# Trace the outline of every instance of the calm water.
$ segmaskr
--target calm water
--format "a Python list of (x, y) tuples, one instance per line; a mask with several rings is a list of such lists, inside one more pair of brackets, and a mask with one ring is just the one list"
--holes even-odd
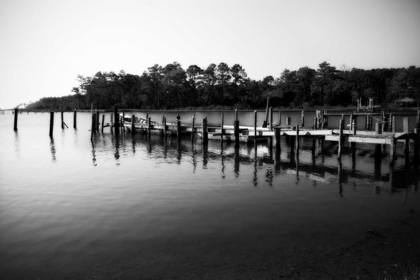
[[(364, 235), (371, 228), (380, 229), (403, 217), (412, 209), (420, 212), (420, 204), (418, 166), (404, 163), (402, 142), (397, 147), (398, 158), (394, 166), (390, 167), (387, 150), (378, 156), (373, 145), (358, 145), (355, 155), (347, 145), (341, 162), (336, 159), (336, 144), (325, 142), (323, 154), (319, 144), (312, 154), (312, 141), (301, 141), (302, 149), (297, 157), (283, 136), (280, 153), (270, 151), (268, 143), (259, 143), (257, 147), (245, 144), (236, 149), (230, 143), (212, 142), (204, 148), (199, 140), (185, 136), (179, 144), (174, 137), (164, 140), (157, 135), (148, 139), (143, 135), (122, 135), (118, 140), (107, 129), (90, 141), (90, 114), (78, 113), (78, 130), (73, 129), (72, 114), (65, 113), (65, 121), (70, 128), (62, 130), (59, 126), (59, 114), (55, 114), (56, 124), (53, 140), (48, 137), (49, 114), (20, 114), (17, 134), (13, 130), (13, 115), (9, 112), (0, 116), (0, 278), (25, 279), (68, 277), (87, 270), (95, 263), (111, 263), (137, 254), (151, 244), (160, 250), (158, 255), (169, 263), (175, 253), (170, 248), (186, 243), (185, 248), (196, 246), (187, 240), (198, 240), (211, 256), (225, 245), (234, 246), (242, 242), (251, 248), (260, 242), (274, 240), (278, 248), (328, 247), (349, 242)], [(218, 112), (210, 122), (217, 123)], [(242, 118), (252, 120), (253, 115)]]

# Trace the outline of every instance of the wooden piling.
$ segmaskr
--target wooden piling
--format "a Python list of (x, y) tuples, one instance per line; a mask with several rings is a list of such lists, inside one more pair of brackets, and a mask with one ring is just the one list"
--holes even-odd
[(91, 139), (92, 139), (94, 134), (96, 134), (96, 114), (94, 113), (92, 113), (92, 117), (91, 130)]
[(275, 128), (275, 132), (276, 148), (276, 153), (279, 153), (280, 151), (280, 143), (281, 129), (282, 128), (279, 127)]
[(195, 130), (195, 114), (193, 114), (192, 119), (192, 124), (191, 135), (192, 139), (194, 138)]
[(236, 149), (238, 146), (239, 148), (239, 124), (238, 113), (237, 109), (235, 109), (235, 113), (234, 128), (234, 135), (235, 141), (234, 139)]
[(53, 137), (53, 133), (54, 119), (54, 112), (50, 112), (50, 121), (49, 136), (52, 137)]
[(317, 128), (317, 119), (318, 118), (314, 117), (313, 129), (316, 130)]
[[(149, 138), (150, 138), (152, 126), (151, 128), (151, 117), (148, 117), (148, 121), (147, 119), (148, 123), (148, 127), (147, 132)], [(178, 123), (180, 123), (179, 121)]]
[(221, 141), (223, 141), (224, 131), (223, 126), (224, 128), (224, 114), (222, 111), (221, 116)]
[(265, 121), (263, 127), (267, 127), (268, 120), (269, 116), (268, 117), (269, 112), (268, 114), (269, 108), (269, 103), (270, 97), (267, 97), (267, 103), (266, 108)]
[(281, 125), (281, 110), (279, 110), (279, 125)]
[(18, 129), (18, 108), (15, 108), (14, 111), (14, 131), (17, 131)]
[(63, 111), (61, 111), (61, 128), (64, 129), (64, 118)]
[(339, 124), (339, 137), (338, 150), (337, 157), (340, 158), (341, 158), (342, 149), (343, 143), (342, 144), (343, 140), (343, 126), (344, 122), (343, 119), (340, 119)]
[(353, 130), (352, 126), (353, 122), (353, 113), (350, 113), (349, 122), (349, 130), (352, 131)]
[(207, 117), (205, 117), (204, 119), (203, 117), (202, 124), (202, 144), (207, 145), (208, 143), (208, 138), (207, 121)]
[(112, 134), (113, 132), (114, 126), (114, 122), (113, 119), (114, 115), (115, 114), (111, 113), (110, 118), (110, 130)]
[(164, 137), (167, 137), (167, 127), (166, 118), (167, 117), (163, 116), (163, 133)]
[(103, 133), (103, 131), (105, 120), (105, 114), (103, 114), (102, 117), (101, 129), (101, 133)]
[(177, 136), (178, 142), (181, 138), (181, 123), (179, 113), (176, 118), (177, 126)]
[(96, 114), (96, 127), (98, 132), (99, 132), (100, 124), (100, 113), (97, 109)]
[(254, 111), (254, 138), (256, 141), (257, 133), (257, 111)]
[[(132, 115), (131, 122), (131, 134), (134, 135), (135, 135), (136, 131), (135, 130), (135, 115)], [(103, 130), (103, 126), (102, 124), (102, 128)], [(104, 118), (102, 121), (103, 123)]]
[(269, 109), (269, 128), (271, 132), (273, 129), (273, 111), (272, 113), (273, 108), (271, 106)]
[(78, 110), (74, 109), (73, 114), (73, 128), (76, 129), (77, 129), (77, 111)]
[(356, 124), (356, 118), (354, 118), (353, 121), (352, 125), (353, 131), (353, 135), (356, 135), (356, 126), (357, 122)]
[(390, 163), (391, 165), (394, 161), (395, 157), (396, 148), (394, 136), (393, 134), (392, 137), (390, 144)]
[(120, 129), (119, 121), (118, 108), (117, 106), (114, 106), (114, 117), (115, 121), (114, 128), (116, 136), (118, 136), (120, 133), (119, 129)]
[(296, 138), (295, 147), (296, 153), (299, 153), (299, 125), (296, 125)]

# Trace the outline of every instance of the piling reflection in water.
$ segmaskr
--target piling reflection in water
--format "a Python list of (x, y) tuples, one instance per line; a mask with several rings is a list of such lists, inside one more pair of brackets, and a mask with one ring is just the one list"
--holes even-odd
[[(94, 166), (100, 159), (100, 153), (106, 153), (109, 149), (106, 144), (111, 142), (117, 166), (124, 163), (124, 158), (121, 153), (126, 154), (126, 150), (130, 149), (130, 154), (136, 155), (140, 149), (147, 151), (148, 157), (162, 159), (166, 161), (173, 161), (180, 165), (183, 161), (190, 162), (192, 166), (191, 172), (195, 173), (197, 165), (202, 161), (202, 168), (207, 169), (210, 162), (213, 164), (218, 161), (220, 168), (220, 176), (224, 180), (229, 173), (230, 166), (232, 166), (233, 175), (238, 178), (247, 174), (242, 172), (241, 165), (249, 165), (252, 161), (253, 167), (252, 183), (256, 188), (264, 180), (265, 185), (272, 187), (280, 187), (276, 182), (276, 177), (285, 174), (294, 175), (296, 185), (303, 179), (313, 181), (314, 183), (337, 184), (339, 196), (345, 195), (344, 184), (350, 183), (356, 187), (371, 185), (374, 192), (379, 194), (385, 189), (392, 192), (408, 187), (418, 191), (418, 165), (403, 165), (400, 160), (389, 166), (387, 154), (383, 153), (381, 145), (376, 146), (360, 145), (350, 145), (343, 147), (343, 158), (335, 164), (330, 161), (336, 158), (335, 152), (337, 145), (330, 142), (323, 153), (323, 144), (320, 139), (308, 140), (300, 139), (300, 153), (295, 152), (296, 142), (295, 138), (282, 138), (281, 150), (277, 150), (271, 142), (254, 143), (250, 145), (242, 144), (236, 147), (230, 143), (218, 141), (211, 141), (206, 145), (201, 145), (201, 139), (192, 139), (188, 137), (184, 137), (181, 142), (172, 137), (164, 138), (157, 136), (146, 137), (142, 135), (136, 135), (131, 137), (121, 136), (116, 138), (112, 135), (103, 134), (101, 138), (95, 137), (92, 146), (92, 156)], [(98, 152), (98, 146), (102, 146)]]
[(54, 138), (52, 136), (50, 139), (50, 149), (52, 157), (52, 162), (56, 163), (55, 162), (57, 161), (56, 156), (56, 151), (54, 142)]

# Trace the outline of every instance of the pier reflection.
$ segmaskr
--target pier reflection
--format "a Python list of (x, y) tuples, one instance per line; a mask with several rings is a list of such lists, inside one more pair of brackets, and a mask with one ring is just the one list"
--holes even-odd
[(57, 161), (56, 156), (56, 150), (54, 142), (54, 138), (51, 137), (50, 140), (50, 149), (52, 157), (52, 162), (56, 163), (55, 162)]
[(130, 150), (129, 154), (136, 156), (144, 150), (149, 158), (157, 158), (169, 163), (173, 162), (179, 164), (186, 162), (191, 163), (191, 172), (196, 172), (197, 165), (202, 161), (202, 168), (207, 169), (210, 162), (219, 166), (218, 170), (222, 179), (226, 179), (230, 171), (235, 178), (252, 174), (252, 185), (257, 186), (265, 185), (276, 188), (277, 176), (293, 175), (295, 184), (299, 184), (303, 180), (309, 180), (316, 184), (336, 184), (339, 195), (343, 196), (347, 184), (358, 188), (362, 186), (371, 185), (374, 192), (379, 194), (384, 191), (397, 192), (405, 188), (411, 188), (418, 191), (418, 171), (419, 165), (405, 165), (405, 158), (399, 157), (394, 164), (389, 164), (387, 153), (383, 153), (381, 146), (345, 145), (342, 160), (336, 161), (336, 153), (337, 145), (329, 142), (325, 148), (326, 152), (322, 154), (323, 144), (321, 139), (300, 142), (300, 153), (295, 152), (295, 139), (283, 137), (281, 141), (281, 149), (275, 149), (272, 142), (242, 143), (237, 147), (231, 143), (218, 141), (210, 141), (207, 145), (203, 145), (200, 138), (192, 140), (189, 136), (184, 137), (181, 141), (177, 141), (175, 137), (162, 138), (158, 136), (146, 137), (142, 135), (118, 139), (111, 135), (109, 137), (105, 135), (103, 140), (96, 142), (92, 147), (92, 160), (95, 165), (98, 161), (98, 153), (106, 152), (108, 143), (112, 143), (113, 155), (118, 165), (128, 153), (120, 151)]

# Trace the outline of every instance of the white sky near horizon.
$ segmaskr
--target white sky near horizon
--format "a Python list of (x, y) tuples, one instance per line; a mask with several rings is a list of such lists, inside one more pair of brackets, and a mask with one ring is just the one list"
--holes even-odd
[(251, 79), (260, 80), (269, 75), (277, 78), (284, 69), (296, 70), (306, 66), (317, 69), (319, 64), (325, 61), (340, 69), (344, 63), (348, 68), (397, 68), (413, 66), (420, 67), (420, 0), (254, 0), (214, 0), (210, 1), (192, 0), (122, 0), (116, 1), (82, 0), (0, 0), (0, 108), (7, 109), (23, 103), (34, 102), (44, 97), (72, 95), (71, 89), (78, 86), (77, 75), (92, 76), (99, 71), (106, 72), (123, 70), (127, 73), (140, 75), (154, 64), (164, 65), (177, 61), (185, 69), (194, 64), (204, 68), (213, 63), (226, 62), (230, 67), (239, 62)]

